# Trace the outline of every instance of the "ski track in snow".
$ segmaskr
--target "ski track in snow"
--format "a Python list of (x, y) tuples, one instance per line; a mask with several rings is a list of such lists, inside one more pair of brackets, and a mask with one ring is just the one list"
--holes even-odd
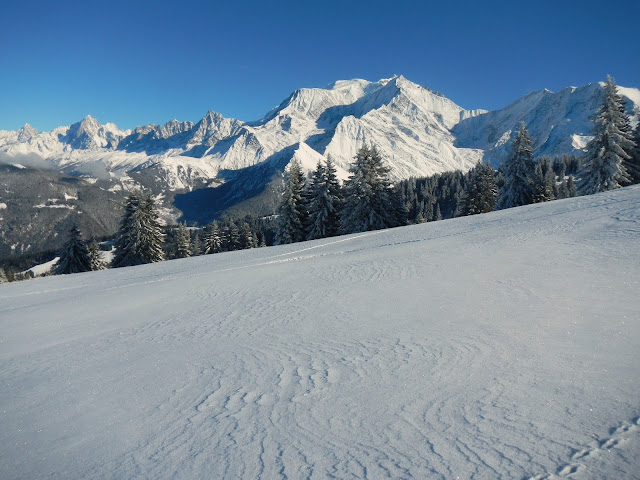
[(0, 406), (0, 478), (367, 478), (481, 478), (554, 479), (638, 478), (640, 453), (638, 348), (640, 341), (637, 294), (639, 285), (640, 187), (617, 192), (455, 220), (304, 243), (61, 278), (47, 278), (0, 286)]

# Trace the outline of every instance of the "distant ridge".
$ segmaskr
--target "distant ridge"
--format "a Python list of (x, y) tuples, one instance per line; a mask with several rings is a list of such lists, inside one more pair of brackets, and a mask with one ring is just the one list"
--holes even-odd
[[(211, 182), (223, 172), (236, 172), (268, 161), (274, 165), (266, 170), (281, 170), (295, 151), (304, 165), (311, 168), (321, 156), (330, 154), (345, 176), (354, 153), (363, 143), (375, 143), (386, 158), (395, 179), (427, 175), (457, 169), (466, 170), (482, 159), (498, 166), (506, 156), (509, 143), (519, 122), (524, 120), (532, 136), (536, 155), (560, 155), (580, 152), (588, 140), (592, 126), (591, 119), (601, 100), (601, 84), (594, 83), (581, 87), (569, 87), (555, 93), (545, 89), (531, 93), (500, 110), (489, 112), (482, 110), (465, 110), (441, 94), (416, 84), (399, 75), (375, 82), (359, 79), (337, 81), (321, 88), (303, 88), (295, 91), (260, 121), (247, 123), (210, 111), (197, 123), (173, 120), (164, 125), (147, 125), (124, 131), (110, 123), (102, 125), (90, 115), (77, 123), (47, 132), (38, 132), (28, 125), (14, 132), (0, 131), (0, 155), (5, 164), (22, 155), (39, 155), (51, 169), (74, 175), (92, 175), (98, 165), (111, 176), (122, 177), (132, 172), (152, 168), (160, 188), (166, 190), (189, 190)], [(627, 100), (628, 113), (636, 117), (640, 109), (640, 89), (620, 87), (620, 92)]]

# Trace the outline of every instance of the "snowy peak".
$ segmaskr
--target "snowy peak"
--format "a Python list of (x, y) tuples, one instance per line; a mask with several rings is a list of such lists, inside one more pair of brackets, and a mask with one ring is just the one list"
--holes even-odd
[(214, 145), (221, 139), (237, 134), (243, 123), (235, 119), (228, 119), (216, 112), (210, 111), (194, 126), (192, 135), (188, 142), (188, 146), (200, 145), (210, 147)]
[[(542, 90), (531, 93), (502, 109), (464, 119), (453, 128), (452, 132), (456, 138), (456, 146), (484, 150), (484, 161), (491, 161), (492, 165), (498, 166), (508, 154), (511, 141), (517, 132), (519, 123), (524, 121), (534, 143), (534, 152), (536, 156), (546, 155), (553, 156), (561, 154), (580, 154), (590, 137), (593, 127), (593, 118), (602, 100), (603, 91), (601, 83), (596, 82), (580, 87), (568, 87), (556, 92)], [(619, 92), (626, 101), (626, 109), (634, 122), (640, 108), (640, 93), (639, 89), (619, 87)]]
[(125, 137), (126, 133), (117, 129), (115, 125), (111, 123), (102, 126), (96, 119), (88, 114), (82, 121), (71, 125), (68, 129), (65, 135), (59, 134), (59, 140), (73, 149), (84, 150), (96, 150), (104, 148), (109, 149), (115, 149), (121, 139)]
[[(555, 93), (547, 90), (533, 92), (498, 111), (466, 110), (440, 94), (397, 75), (374, 82), (361, 79), (340, 80), (320, 88), (302, 88), (295, 91), (260, 121), (247, 123), (209, 111), (196, 123), (173, 120), (163, 125), (147, 125), (124, 131), (109, 123), (102, 125), (91, 115), (70, 126), (39, 133), (28, 125), (15, 132), (0, 132), (0, 151), (12, 156), (36, 153), (51, 165), (68, 173), (83, 173), (94, 170), (92, 164), (120, 176), (154, 166), (160, 173), (153, 176), (170, 189), (195, 186), (184, 184), (184, 178), (173, 178), (171, 172), (190, 171), (189, 179), (199, 177), (207, 185), (222, 171), (242, 170), (264, 162), (271, 162), (262, 172), (279, 171), (295, 153), (314, 164), (317, 157), (331, 154), (337, 167), (347, 171), (356, 151), (364, 144), (376, 144), (389, 165), (394, 179), (428, 175), (454, 169), (467, 170), (482, 158), (497, 167), (508, 154), (508, 146), (521, 120), (526, 123), (533, 140), (535, 155), (555, 155), (579, 152), (587, 142), (592, 129), (592, 118), (602, 98), (602, 87), (597, 82), (583, 87), (570, 87)], [(640, 108), (640, 90), (620, 87), (619, 92), (628, 100), (627, 112), (634, 115), (634, 125)]]
[(181, 122), (175, 119), (167, 123), (157, 131), (157, 138), (166, 139), (183, 133), (192, 129), (196, 125), (192, 122)]
[(19, 142), (27, 142), (38, 134), (37, 130), (27, 123), (18, 131), (18, 136), (17, 138)]

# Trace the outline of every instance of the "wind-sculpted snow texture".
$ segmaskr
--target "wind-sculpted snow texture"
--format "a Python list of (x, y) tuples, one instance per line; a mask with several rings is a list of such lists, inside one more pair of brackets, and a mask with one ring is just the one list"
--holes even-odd
[(4, 479), (155, 478), (442, 478), (547, 478), (632, 479), (640, 473), (640, 299), (640, 187), (631, 187), (606, 193), (457, 219), (290, 245), (212, 255), (143, 266), (0, 285), (0, 477)]

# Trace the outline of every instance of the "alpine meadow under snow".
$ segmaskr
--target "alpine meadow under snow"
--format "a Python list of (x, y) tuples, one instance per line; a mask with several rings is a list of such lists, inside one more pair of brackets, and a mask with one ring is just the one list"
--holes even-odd
[(0, 285), (0, 459), (1, 479), (61, 478), (537, 478), (638, 478), (640, 467), (640, 185), (610, 192), (443, 221), (268, 248), (246, 250), (145, 265)]

